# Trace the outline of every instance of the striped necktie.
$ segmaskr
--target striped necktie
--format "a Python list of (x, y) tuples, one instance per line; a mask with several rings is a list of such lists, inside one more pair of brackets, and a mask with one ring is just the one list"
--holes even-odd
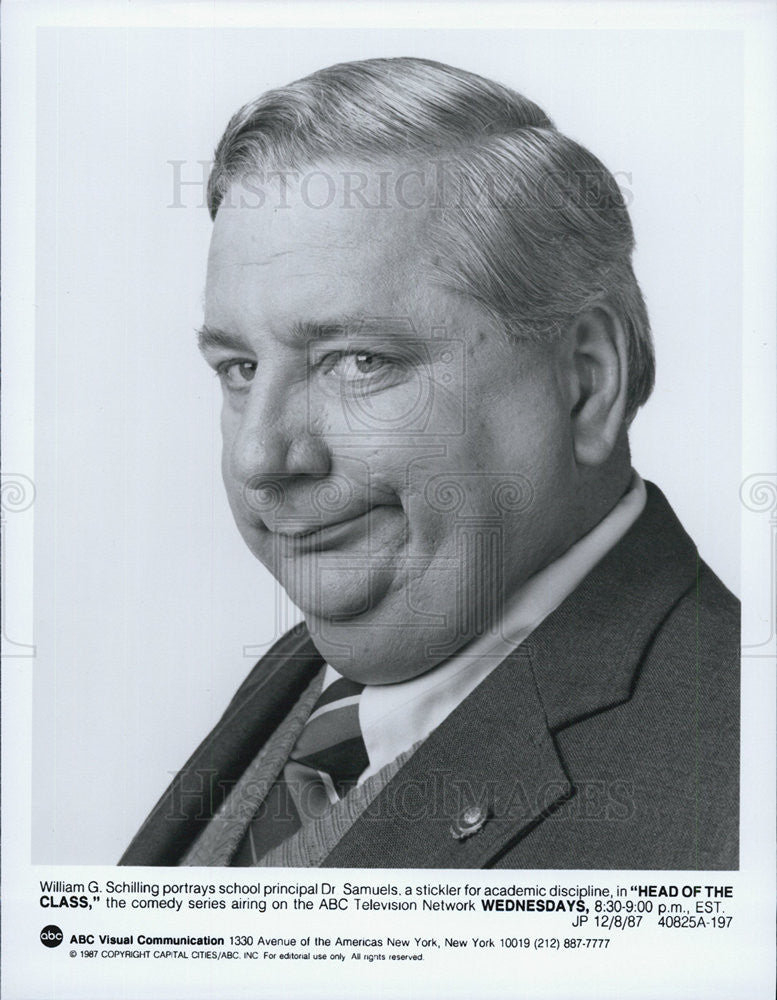
[(358, 719), (358, 701), (364, 685), (340, 677), (327, 687), (318, 698), (279, 778), (275, 783), (248, 828), (230, 864), (239, 866), (255, 864), (267, 851), (293, 834), (301, 826), (313, 821), (325, 813), (355, 785), (360, 775), (370, 765)]
[(341, 676), (324, 690), (316, 703), (284, 769), (284, 777), (293, 798), (302, 822), (315, 818), (345, 795), (369, 764), (368, 758), (358, 719), (358, 701), (364, 686)]

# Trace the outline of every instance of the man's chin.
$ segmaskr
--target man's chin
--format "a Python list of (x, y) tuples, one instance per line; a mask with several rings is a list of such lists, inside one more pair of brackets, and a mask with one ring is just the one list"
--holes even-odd
[(357, 623), (380, 604), (390, 589), (391, 581), (386, 573), (374, 574), (369, 580), (363, 571), (350, 573), (339, 571), (330, 575), (325, 572), (317, 574), (317, 580), (300, 579), (280, 581), (290, 599), (303, 614), (311, 632), (326, 630)]

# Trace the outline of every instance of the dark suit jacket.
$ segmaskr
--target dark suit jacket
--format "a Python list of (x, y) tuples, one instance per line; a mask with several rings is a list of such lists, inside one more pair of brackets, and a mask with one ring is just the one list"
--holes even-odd
[[(739, 604), (705, 564), (659, 490), (648, 483), (648, 501), (638, 521), (574, 591), (429, 737), (324, 860), (327, 867), (727, 869), (738, 868), (739, 693)], [(185, 765), (124, 854), (121, 864), (174, 865), (323, 662), (302, 625), (285, 635), (251, 672), (215, 728)], [(450, 828), (474, 804), (486, 820), (474, 834), (461, 840)]]

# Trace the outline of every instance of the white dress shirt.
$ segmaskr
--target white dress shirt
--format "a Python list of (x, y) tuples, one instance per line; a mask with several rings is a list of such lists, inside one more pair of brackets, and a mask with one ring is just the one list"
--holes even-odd
[[(573, 545), (559, 558), (530, 578), (513, 596), (506, 607), (498, 635), (486, 634), (473, 640), (446, 661), (417, 677), (395, 684), (366, 686), (360, 697), (359, 720), (370, 763), (359, 779), (360, 784), (413, 745), (423, 740), (563, 601), (634, 523), (644, 508), (646, 497), (645, 485), (635, 472), (629, 490), (603, 520)], [(327, 665), (324, 688), (342, 675)]]

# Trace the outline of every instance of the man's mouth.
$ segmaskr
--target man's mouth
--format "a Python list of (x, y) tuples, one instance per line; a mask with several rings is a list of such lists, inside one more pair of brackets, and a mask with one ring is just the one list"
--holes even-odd
[(286, 525), (278, 522), (271, 527), (265, 526), (265, 530), (276, 539), (281, 554), (295, 555), (307, 552), (323, 551), (368, 536), (375, 518), (375, 512), (381, 509), (379, 505), (344, 518), (323, 524), (319, 523), (299, 525)]

